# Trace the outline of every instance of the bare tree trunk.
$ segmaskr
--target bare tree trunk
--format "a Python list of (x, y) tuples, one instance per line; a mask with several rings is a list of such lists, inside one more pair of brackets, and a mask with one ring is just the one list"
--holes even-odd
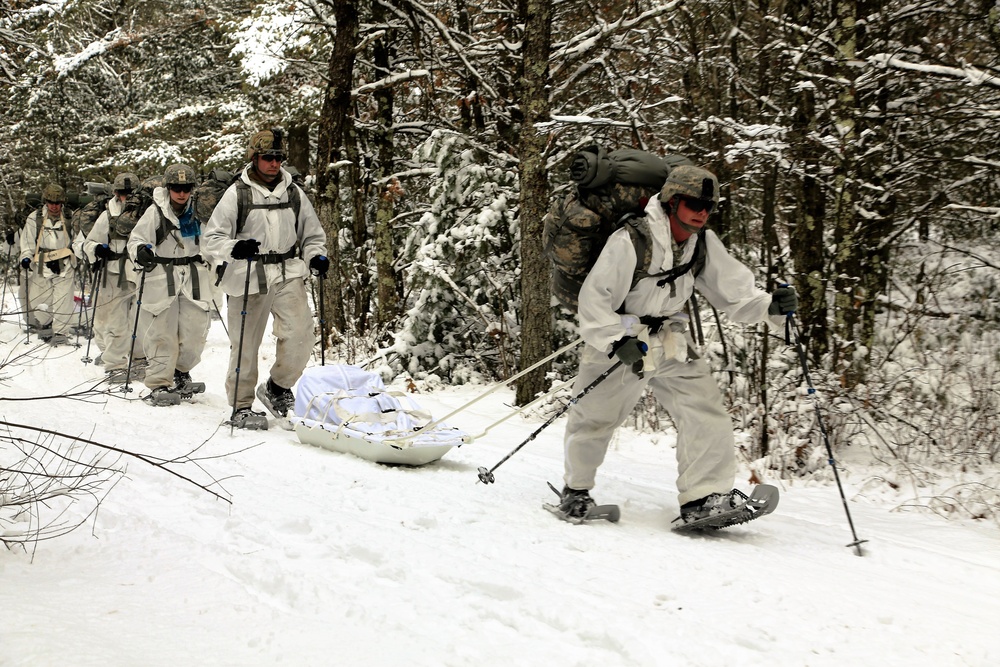
[(309, 126), (303, 123), (291, 125), (286, 128), (287, 132), (288, 150), (288, 164), (295, 167), (303, 176), (309, 172), (309, 156), (310, 152), (309, 139)]
[[(843, 385), (851, 388), (860, 381), (863, 374), (855, 354), (859, 319), (859, 300), (864, 298), (862, 287), (859, 282), (861, 257), (859, 234), (859, 220), (855, 210), (857, 181), (855, 147), (857, 138), (855, 89), (851, 83), (842, 84), (835, 106), (834, 119), (839, 132), (841, 158), (834, 171), (835, 197), (834, 215), (835, 269), (835, 292), (834, 313), (836, 334), (833, 363), (835, 368), (841, 371)], [(835, 5), (836, 17), (834, 39), (838, 49), (838, 56), (835, 73), (838, 80), (853, 82), (856, 72), (853, 62), (856, 57), (856, 0), (837, 0)]]
[[(394, 159), (393, 126), (394, 92), (392, 87), (386, 86), (375, 93), (377, 122), (373, 134), (374, 148), (378, 155), (378, 162), (375, 166), (373, 175), (378, 191), (376, 210), (374, 245), (377, 277), (376, 296), (376, 324), (388, 343), (389, 335), (399, 313), (399, 290), (395, 265), (395, 243), (392, 224), (398, 183), (385, 181), (393, 172)], [(391, 29), (373, 45), (376, 78), (388, 77), (391, 71), (396, 30)], [(385, 19), (386, 8), (380, 3), (373, 3), (373, 22), (380, 25)]]
[[(553, 11), (551, 0), (523, 0), (520, 6), (525, 26), (523, 45), (523, 71), (520, 83), (520, 99), (524, 120), (520, 131), (518, 151), (520, 162), (520, 238), (522, 318), (521, 343), (521, 367), (526, 368), (551, 353), (553, 331), (548, 261), (542, 250), (543, 218), (547, 210), (550, 192), (546, 168), (547, 136), (539, 132), (535, 124), (549, 119), (549, 62), (551, 47), (551, 27)], [(544, 366), (522, 378), (517, 384), (516, 403), (523, 406), (548, 387), (545, 379), (548, 367)]]
[(798, 112), (792, 120), (793, 145), (797, 146), (798, 160), (801, 165), (801, 172), (793, 186), (794, 203), (789, 214), (790, 231), (790, 254), (797, 278), (796, 288), (800, 295), (800, 303), (797, 315), (804, 344), (817, 365), (828, 350), (826, 292), (828, 281), (825, 270), (826, 255), (824, 242), (826, 205), (825, 194), (819, 176), (821, 164), (817, 146), (806, 139), (814, 132), (815, 106), (815, 94), (813, 88), (805, 88), (800, 93), (800, 102), (797, 106)]
[(345, 159), (344, 146), (352, 124), (351, 95), (356, 46), (359, 28), (359, 19), (356, 6), (348, 0), (338, 0), (335, 5), (336, 36), (328, 63), (328, 80), (319, 125), (319, 138), (317, 178), (317, 201), (318, 213), (327, 237), (327, 245), (331, 261), (331, 288), (325, 290), (325, 311), (336, 329), (342, 332), (347, 328), (342, 286), (346, 283), (339, 244), (342, 219), (339, 202), (341, 186), (339, 168), (332, 166)]

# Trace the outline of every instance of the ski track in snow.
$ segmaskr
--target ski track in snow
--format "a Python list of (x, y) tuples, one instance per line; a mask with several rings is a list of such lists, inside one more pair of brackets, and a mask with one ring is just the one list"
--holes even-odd
[[(867, 555), (857, 558), (836, 487), (768, 479), (783, 490), (777, 512), (750, 524), (704, 535), (682, 536), (668, 530), (677, 513), (674, 454), (667, 434), (655, 439), (626, 429), (617, 436), (599, 474), (596, 500), (622, 505), (622, 521), (575, 526), (556, 520), (540, 506), (553, 498), (546, 481), (561, 487), (563, 418), (496, 470), (494, 485), (478, 483), (476, 468), (495, 464), (539, 426), (541, 418), (514, 418), (482, 438), (420, 468), (388, 467), (301, 444), (289, 431), (235, 432), (219, 425), (229, 414), (221, 388), (229, 342), (215, 320), (204, 359), (193, 373), (209, 390), (177, 408), (153, 408), (131, 398), (89, 404), (78, 401), (0, 402), (0, 412), (7, 421), (41, 424), (137, 451), (171, 458), (201, 445), (202, 465), (232, 497), (232, 505), (136, 460), (85, 526), (62, 538), (40, 542), (34, 555), (0, 550), (0, 665), (348, 665), (769, 665), (992, 665), (1000, 663), (995, 627), (1000, 617), (1000, 536), (994, 524), (946, 521), (930, 515), (889, 512), (890, 503), (850, 502), (850, 509)], [(55, 393), (102, 376), (102, 369), (80, 363), (84, 349), (25, 346), (14, 324), (0, 323), (1, 358), (31, 352), (45, 361), (2, 369), (2, 393), (8, 397)], [(503, 390), (448, 421), (473, 433), (507, 411), (512, 394)], [(415, 396), (433, 415), (444, 415), (485, 388), (457, 387)], [(86, 509), (74, 505), (69, 514), (82, 518)], [(270, 352), (261, 362), (262, 373), (271, 365)], [(192, 465), (184, 473), (206, 480)], [(748, 491), (745, 472), (737, 485)]]

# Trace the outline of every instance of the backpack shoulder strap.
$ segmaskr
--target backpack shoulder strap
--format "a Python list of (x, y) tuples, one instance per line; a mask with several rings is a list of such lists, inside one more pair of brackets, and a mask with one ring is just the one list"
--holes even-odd
[(704, 232), (698, 232), (696, 239), (696, 243), (694, 253), (691, 260), (668, 271), (650, 276), (653, 277), (658, 277), (657, 286), (662, 287), (669, 285), (673, 286), (673, 283), (682, 276), (692, 271), (696, 277), (703, 271), (706, 262), (707, 254), (707, 245)]
[(166, 224), (168, 221), (161, 208), (155, 202), (150, 205), (155, 207), (158, 215), (158, 224), (155, 236), (155, 243), (157, 247), (164, 241), (169, 233), (167, 229)]
[(633, 214), (627, 214), (623, 219), (623, 225), (628, 232), (636, 254), (636, 267), (632, 281), (632, 288), (642, 279), (650, 275), (648, 271), (650, 267), (652, 246), (649, 241), (650, 234), (647, 219)]
[(243, 230), (249, 210), (252, 206), (252, 193), (249, 185), (240, 180), (236, 181), (237, 201), (237, 219), (234, 234), (234, 239)]

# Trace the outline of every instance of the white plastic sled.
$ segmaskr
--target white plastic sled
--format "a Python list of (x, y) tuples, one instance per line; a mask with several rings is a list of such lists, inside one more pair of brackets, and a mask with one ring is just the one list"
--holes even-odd
[(379, 375), (348, 365), (330, 365), (306, 369), (299, 381), (296, 393), (295, 414), (290, 420), (300, 442), (339, 452), (352, 454), (373, 462), (417, 466), (438, 460), (453, 448), (472, 440), (465, 432), (431, 420), (431, 416), (406, 394), (387, 390)]

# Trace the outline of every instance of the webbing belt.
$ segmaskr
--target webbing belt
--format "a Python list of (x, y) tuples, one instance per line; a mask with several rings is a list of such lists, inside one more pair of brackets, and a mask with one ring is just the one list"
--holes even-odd
[[(157, 257), (153, 261), (164, 266), (167, 279), (168, 296), (176, 296), (176, 291), (173, 267), (202, 263), (203, 259), (200, 254), (195, 256), (169, 258)], [(195, 267), (191, 272), (192, 280), (192, 295), (195, 300), (201, 301), (199, 273)]]
[(282, 276), (282, 280), (285, 280), (285, 267), (284, 262), (295, 257), (297, 249), (295, 246), (283, 253), (265, 253), (258, 255), (256, 271), (258, 282), (259, 294), (267, 294), (267, 283), (264, 265), (269, 264), (281, 264)]

